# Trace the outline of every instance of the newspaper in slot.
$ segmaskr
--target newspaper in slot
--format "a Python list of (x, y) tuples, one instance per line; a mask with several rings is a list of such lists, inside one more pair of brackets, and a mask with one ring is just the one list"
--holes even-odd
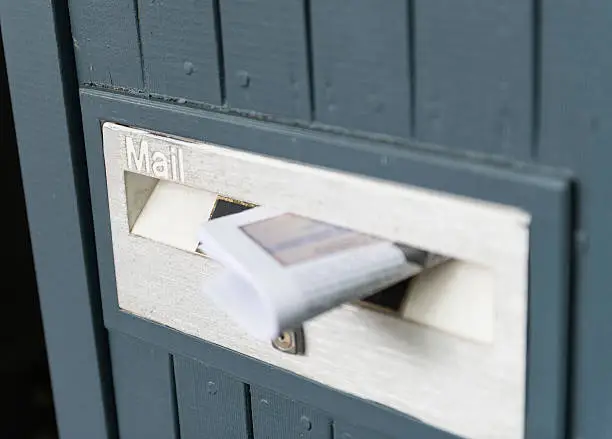
[(242, 212), (208, 221), (201, 227), (199, 235), (199, 250), (221, 263), (225, 268), (206, 283), (204, 291), (216, 305), (252, 336), (265, 340), (275, 339), (283, 330), (300, 326), (303, 322), (344, 303), (362, 299), (410, 277), (429, 267), (443, 262), (445, 258), (411, 247), (401, 246), (385, 240), (349, 229), (266, 207), (255, 207)]

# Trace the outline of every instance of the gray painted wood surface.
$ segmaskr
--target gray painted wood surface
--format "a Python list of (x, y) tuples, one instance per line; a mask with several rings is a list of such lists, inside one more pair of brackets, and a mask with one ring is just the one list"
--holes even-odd
[(250, 398), (247, 385), (232, 378), (221, 371), (206, 366), (199, 361), (176, 356), (174, 360), (174, 366), (181, 439), (221, 438), (226, 439), (247, 439), (251, 438)]
[(134, 1), (130, 0), (67, 0), (70, 8), (70, 21), (72, 28), (72, 36), (78, 74), (80, 82), (87, 82), (139, 89), (143, 89), (143, 81), (141, 65), (141, 57), (137, 13)]
[(402, 0), (386, 0), (383, 8), (379, 0), (343, 0), (337, 1), (311, 0), (311, 8), (313, 72), (315, 91), (315, 111), (317, 120), (329, 124), (365, 131), (370, 131), (400, 136), (410, 136), (411, 125), (411, 103), (410, 36), (409, 27), (411, 20), (408, 1)]
[(174, 380), (172, 357), (165, 351), (152, 345), (129, 336), (116, 332), (110, 332), (110, 342), (115, 398), (118, 420), (119, 437), (129, 439), (136, 438), (159, 439), (178, 439), (175, 397)]
[(138, 9), (145, 85), (147, 90), (153, 93), (215, 104), (221, 105), (220, 75), (217, 46), (216, 23), (214, 0), (138, 0)]
[(612, 2), (605, 0), (589, 0), (578, 2), (567, 0), (543, 0), (542, 5), (542, 62), (541, 131), (539, 159), (542, 163), (572, 169), (576, 176), (575, 257), (572, 273), (575, 284), (572, 312), (573, 321), (571, 339), (574, 343), (571, 387), (573, 428), (570, 433), (573, 438), (600, 439), (612, 437), (612, 320), (612, 275), (610, 270), (612, 258), (612, 175), (610, 168), (612, 161)]
[(294, 401), (268, 390), (257, 387), (251, 387), (251, 395), (253, 419), (253, 439), (281, 438), (286, 439), (332, 439), (331, 419), (316, 409), (299, 402)]
[[(0, 4), (0, 25), (4, 47), (27, 213), (45, 335), (45, 341), (50, 368), (58, 429), (62, 439), (108, 439), (114, 436), (114, 410), (109, 382), (108, 347), (102, 322), (99, 289), (93, 242), (93, 231), (78, 98), (67, 12), (65, 5), (35, 0), (12, 1), (2, 0)], [(10, 202), (5, 208), (15, 208)]]
[(387, 436), (363, 427), (354, 425), (348, 422), (338, 421), (334, 421), (333, 428), (333, 438), (336, 439), (391, 439)]
[[(388, 1), (383, 9), (373, 0), (323, 2), (319, 0), (271, 0), (264, 2), (203, 0), (178, 2), (139, 0), (137, 9), (128, 2), (94, 3), (71, 1), (77, 63), (81, 81), (142, 89), (174, 99), (217, 105), (225, 103), (232, 111), (248, 111), (268, 117), (287, 117), (309, 123), (313, 114), (315, 119), (328, 125), (406, 138), (414, 136), (427, 144), (527, 160), (531, 158), (538, 115), (533, 113), (537, 102), (537, 37), (538, 9), (531, 0), (510, 1), (506, 0), (484, 4), (475, 0)], [(94, 29), (107, 29), (116, 36), (98, 35)]]
[(456, 148), (525, 159), (530, 158), (531, 146), (533, 20), (532, 16), (533, 2), (529, 0), (501, 0), (491, 1), (469, 0), (415, 0), (415, 66), (416, 84), (415, 97), (416, 137), (420, 140)]
[(309, 82), (306, 25), (304, 7), (307, 2), (300, 0), (268, 0), (263, 2), (248, 0), (220, 1), (224, 56), (226, 73), (227, 102), (232, 107), (293, 118), (310, 119), (310, 87)]

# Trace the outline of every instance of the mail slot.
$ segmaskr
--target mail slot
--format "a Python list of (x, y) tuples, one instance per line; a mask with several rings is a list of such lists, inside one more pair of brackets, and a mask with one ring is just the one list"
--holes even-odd
[[(123, 310), (290, 371), (333, 388), (395, 409), (462, 437), (522, 438), (525, 401), (525, 376), (529, 233), (530, 215), (520, 209), (248, 153), (214, 144), (192, 141), (105, 122), (103, 129), (104, 152), (119, 308)], [(400, 290), (399, 299), (391, 305), (375, 300), (346, 304), (305, 323), (304, 332), (307, 348), (304, 356), (289, 355), (247, 335), (210, 302), (202, 292), (209, 277), (220, 269), (219, 263), (198, 252), (197, 227), (212, 214), (221, 199), (231, 204), (271, 206), (447, 256), (453, 260), (419, 275)]]

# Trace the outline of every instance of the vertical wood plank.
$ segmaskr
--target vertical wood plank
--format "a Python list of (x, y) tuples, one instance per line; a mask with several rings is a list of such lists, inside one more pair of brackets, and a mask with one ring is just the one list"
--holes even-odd
[(410, 109), (411, 101), (410, 90), (409, 19), (408, 0), (385, 0), (384, 5), (378, 0), (311, 0), (312, 42), (316, 119), (322, 122), (360, 130), (406, 136), (410, 135)]
[(215, 12), (212, 0), (138, 0), (144, 75), (147, 90), (159, 94), (216, 104), (221, 104), (220, 78), (215, 21)]
[[(570, 391), (572, 407), (569, 438), (606, 439), (612, 437), (612, 351), (610, 343), (612, 339), (612, 297), (611, 293), (612, 275), (610, 262), (612, 258), (612, 200), (611, 196), (612, 178), (610, 167), (612, 155), (612, 4), (609, 0), (542, 0), (541, 129), (539, 159), (544, 164), (571, 168), (577, 177), (576, 231), (575, 240), (576, 249), (573, 271), (576, 288), (573, 297), (572, 353)], [(534, 437), (546, 437), (541, 433), (551, 429), (551, 424), (563, 422), (563, 405), (542, 408), (533, 427)], [(532, 381), (533, 392), (537, 393), (546, 382)]]
[[(67, 2), (45, 2), (38, 0), (0, 0), (0, 27), (10, 90), (10, 111), (13, 115), (22, 177), (41, 313), (43, 318), (45, 343), (53, 389), (55, 411), (59, 434), (63, 438), (109, 439), (115, 437), (113, 417), (114, 412), (106, 334), (103, 324), (95, 260), (92, 256), (93, 232), (81, 127), (81, 116), (73, 62)], [(0, 129), (3, 133), (9, 128), (3, 125)], [(9, 105), (3, 99), (0, 105)]]
[(449, 147), (524, 159), (531, 158), (533, 63), (532, 0), (414, 0), (415, 4), (416, 122), (415, 136), (420, 140), (444, 145)]
[(228, 439), (248, 439), (250, 431), (250, 403), (247, 398), (248, 394), (246, 385), (230, 377), (218, 370), (207, 367), (199, 361), (178, 357), (174, 357), (178, 410), (180, 422), (181, 439), (219, 438)]
[(68, 0), (70, 11), (70, 16), (74, 49), (79, 80), (80, 83), (99, 83), (130, 88), (143, 89), (141, 62), (141, 55), (139, 47), (139, 35), (135, 5), (133, 0)]
[(244, 0), (220, 1), (228, 105), (232, 107), (288, 117), (306, 119), (310, 118), (310, 93), (304, 4), (304, 0), (270, 0), (266, 1)]
[(175, 400), (174, 383), (171, 357), (166, 351), (121, 333), (111, 332), (110, 341), (115, 398), (119, 433), (121, 438), (174, 439), (178, 439)]
[(251, 393), (254, 439), (332, 439), (332, 432), (331, 419), (324, 414), (313, 408), (275, 393), (269, 390), (251, 386)]

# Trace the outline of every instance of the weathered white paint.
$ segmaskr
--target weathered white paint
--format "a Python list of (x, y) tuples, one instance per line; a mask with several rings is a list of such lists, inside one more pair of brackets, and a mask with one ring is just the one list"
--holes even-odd
[[(119, 302), (121, 309), (267, 362), (345, 392), (395, 408), (442, 429), (468, 438), (522, 438), (524, 412), (529, 216), (518, 209), (289, 162), (207, 144), (172, 139), (107, 123), (103, 135)], [(207, 301), (201, 291), (208, 277), (219, 268), (216, 262), (202, 256), (129, 232), (124, 172), (127, 168), (126, 136), (137, 144), (145, 138), (151, 151), (180, 151), (183, 162), (181, 171), (187, 186), (257, 204), (273, 206), (455, 257), (471, 272), (455, 268), (432, 279), (422, 279), (403, 314), (422, 323), (406, 321), (354, 305), (342, 306), (306, 323), (307, 355), (302, 357), (279, 353), (268, 344), (252, 340)], [(437, 290), (434, 298), (427, 298), (425, 285), (446, 289), (460, 275), (470, 280), (466, 285), (481, 286), (477, 294), (449, 293), (450, 302), (445, 302), (443, 291)], [(461, 322), (477, 320), (476, 330)], [(491, 342), (475, 342), (468, 337)], [(138, 172), (147, 173), (146, 166)]]

